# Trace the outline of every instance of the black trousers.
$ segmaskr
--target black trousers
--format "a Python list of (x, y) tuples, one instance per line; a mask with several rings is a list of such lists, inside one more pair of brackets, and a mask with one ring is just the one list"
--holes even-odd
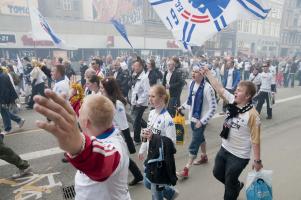
[(240, 183), (238, 179), (240, 175), (243, 170), (247, 165), (249, 161), (249, 159), (245, 159), (239, 158), (229, 152), (222, 147), (221, 148), (217, 154), (215, 159), (215, 163), (213, 171), (213, 175), (214, 175), (216, 179), (223, 183), (225, 185), (224, 200), (236, 200), (239, 195), (240, 189)]
[(272, 111), (270, 99), (270, 94), (271, 93), (267, 92), (260, 91), (257, 97), (258, 102), (256, 107), (256, 111), (257, 109), (258, 113), (260, 113), (262, 109), (262, 107), (265, 101), (267, 104), (267, 113), (268, 117), (272, 117)]
[(38, 84), (34, 86), (33, 86), (32, 90), (32, 94), (30, 100), (28, 104), (29, 107), (33, 107), (34, 103), (33, 98), (34, 96), (39, 94), (43, 96), (44, 96), (45, 84), (43, 81), (42, 83)]
[(134, 121), (133, 125), (134, 133), (134, 141), (138, 143), (142, 142), (141, 141), (141, 135), (140, 137), (141, 132), (141, 128), (145, 128), (147, 127), (147, 123), (143, 120), (143, 114), (145, 110), (148, 107), (144, 106), (133, 106), (132, 112), (132, 116)]
[(143, 176), (140, 170), (135, 162), (130, 158), (129, 165), (129, 171), (133, 174), (134, 178), (138, 180), (142, 180), (143, 178)]
[(126, 143), (130, 154), (134, 154), (136, 151), (134, 143), (132, 138), (130, 134), (130, 130), (129, 128), (124, 130), (123, 129), (122, 134), (124, 139)]

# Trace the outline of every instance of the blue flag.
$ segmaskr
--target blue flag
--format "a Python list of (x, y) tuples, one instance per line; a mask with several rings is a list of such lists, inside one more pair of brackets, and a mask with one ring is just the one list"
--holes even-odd
[(132, 49), (133, 47), (130, 42), (128, 38), (127, 33), (125, 27), (125, 26), (115, 19), (111, 19), (111, 23), (113, 24), (116, 29), (120, 34), (127, 42), (131, 47)]

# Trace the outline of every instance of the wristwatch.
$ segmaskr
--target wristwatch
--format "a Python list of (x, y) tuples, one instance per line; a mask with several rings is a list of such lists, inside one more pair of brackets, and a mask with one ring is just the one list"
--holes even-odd
[(263, 162), (259, 159), (260, 160), (254, 160), (255, 163), (260, 164)]

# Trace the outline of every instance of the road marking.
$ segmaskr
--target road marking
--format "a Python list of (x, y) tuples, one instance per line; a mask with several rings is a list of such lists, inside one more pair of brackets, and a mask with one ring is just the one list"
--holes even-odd
[[(62, 153), (64, 152), (59, 148), (57, 147), (54, 148), (52, 148), (44, 150), (32, 152), (20, 155), (21, 158), (27, 160), (31, 160), (40, 158), (57, 154)], [(288, 97), (290, 98), (281, 99), (276, 101), (276, 104), (280, 104), (285, 102), (294, 100), (299, 99), (301, 98), (301, 95), (296, 95), (298, 96)], [(27, 132), (39, 131), (43, 129), (36, 129), (35, 130), (31, 130), (20, 132), (13, 135), (24, 133)], [(8, 165), (9, 164), (4, 161), (0, 160), (0, 166)], [(224, 117), (223, 115), (215, 114), (216, 115), (212, 118), (217, 118)], [(186, 124), (190, 124), (189, 120), (186, 120)]]
[[(61, 187), (63, 183), (59, 182), (55, 182), (54, 176), (60, 174), (60, 172), (55, 172), (57, 173), (41, 174), (33, 174), (30, 176), (21, 177), (19, 178), (14, 180), (0, 179), (0, 184), (4, 184), (16, 188), (13, 192), (14, 195), (15, 193), (15, 200), (24, 200), (33, 198), (36, 199), (41, 199), (45, 193), (51, 193), (53, 188), (56, 187)], [(48, 180), (48, 184), (45, 184), (44, 180)], [(44, 184), (45, 185), (41, 185), (42, 179)]]
[[(62, 153), (64, 152), (59, 148), (57, 147), (54, 148), (52, 148), (44, 150), (32, 152), (20, 155), (21, 158), (25, 160), (31, 160), (44, 157), (57, 154)], [(3, 166), (8, 164), (7, 162), (0, 160), (0, 166)]]

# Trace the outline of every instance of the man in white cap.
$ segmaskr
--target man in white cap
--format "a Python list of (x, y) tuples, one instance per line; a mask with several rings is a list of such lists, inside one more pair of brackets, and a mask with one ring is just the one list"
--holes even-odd
[[(217, 105), (214, 89), (211, 86), (205, 79), (203, 74), (204, 70), (203, 66), (199, 65), (194, 65), (192, 72), (192, 81), (189, 87), (189, 95), (187, 101), (177, 110), (181, 110), (189, 108), (189, 116), (191, 124), (192, 134), (191, 141), (189, 147), (189, 158), (188, 162), (182, 171), (177, 172), (178, 177), (188, 178), (189, 172), (189, 168), (193, 165), (191, 164), (198, 165), (204, 164), (208, 162), (208, 158), (206, 152), (206, 143), (204, 133), (206, 126), (209, 121), (214, 115), (216, 111)], [(196, 160), (198, 152), (201, 146), (201, 155), (199, 160)]]

